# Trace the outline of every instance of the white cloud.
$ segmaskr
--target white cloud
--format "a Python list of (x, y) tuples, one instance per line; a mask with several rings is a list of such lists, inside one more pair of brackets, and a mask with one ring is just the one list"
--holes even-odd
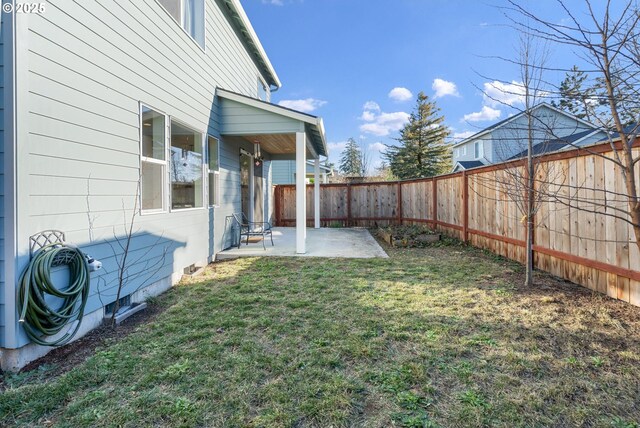
[(498, 81), (484, 82), (483, 99), (484, 104), (495, 108), (504, 105), (512, 106), (516, 104), (524, 104), (525, 89), (522, 82), (513, 81), (510, 83), (505, 83)]
[(435, 92), (434, 99), (443, 97), (449, 95), (458, 97), (460, 96), (458, 92), (457, 87), (455, 83), (438, 78), (435, 78), (432, 84), (432, 88)]
[(380, 111), (380, 107), (376, 102), (372, 101), (367, 101), (363, 106), (363, 110), (368, 111)]
[(371, 150), (378, 152), (381, 152), (386, 149), (386, 147), (383, 143), (379, 142), (374, 143), (370, 144), (369, 145), (368, 147), (370, 151)]
[(284, 5), (283, 0), (262, 0), (262, 3), (265, 4), (269, 4), (273, 5), (282, 6)]
[(278, 103), (281, 106), (295, 110), (308, 113), (312, 112), (328, 103), (325, 101), (312, 98), (305, 98), (307, 99), (289, 100), (283, 100)]
[(487, 106), (483, 106), (480, 112), (476, 112), (464, 115), (463, 121), (473, 122), (488, 121), (498, 119), (501, 115), (501, 111), (492, 108)]
[(395, 101), (402, 102), (409, 100), (413, 98), (413, 94), (407, 88), (401, 87), (395, 87), (389, 92), (388, 97)]
[(345, 149), (347, 142), (345, 141), (341, 141), (343, 142), (331, 142), (327, 144), (330, 154), (331, 152), (335, 153), (339, 153), (341, 152)]
[(386, 136), (393, 132), (400, 130), (409, 119), (409, 114), (405, 112), (399, 112), (387, 113), (381, 112), (381, 113), (373, 115), (373, 118), (366, 123), (360, 126), (360, 132), (371, 134), (378, 136)]
[(475, 134), (475, 132), (471, 131), (464, 131), (462, 132), (454, 133), (452, 137), (454, 142), (456, 142), (456, 143), (465, 139)]
[(371, 121), (375, 120), (375, 112), (371, 111), (364, 110), (360, 118), (361, 120), (366, 121)]

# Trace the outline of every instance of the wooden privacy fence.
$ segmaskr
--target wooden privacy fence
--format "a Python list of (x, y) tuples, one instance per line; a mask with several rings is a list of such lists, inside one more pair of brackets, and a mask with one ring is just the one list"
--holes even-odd
[[(603, 158), (613, 156), (609, 144), (583, 150), (579, 149), (541, 156), (536, 183), (550, 196), (542, 199), (535, 217), (534, 262), (537, 268), (615, 298), (640, 306), (640, 256), (631, 226), (623, 220), (610, 216), (616, 208), (625, 208), (627, 203), (622, 196), (626, 193), (621, 172), (617, 166)], [(426, 224), (441, 232), (513, 260), (525, 262), (525, 226), (512, 189), (504, 183), (514, 181), (522, 162), (516, 161), (425, 179), (394, 182), (339, 184), (324, 184), (320, 186), (320, 211), (322, 227), (375, 227), (393, 224)], [(274, 191), (275, 206), (274, 217), (276, 226), (295, 226), (295, 185), (277, 185)], [(313, 227), (313, 185), (307, 187), (307, 225)], [(633, 149), (637, 157), (639, 149)]]

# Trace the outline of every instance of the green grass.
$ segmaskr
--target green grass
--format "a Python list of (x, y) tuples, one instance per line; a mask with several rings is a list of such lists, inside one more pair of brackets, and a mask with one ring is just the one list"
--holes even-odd
[(89, 427), (118, 426), (338, 427), (343, 426), (381, 427), (568, 426), (637, 427), (640, 369), (640, 310), (539, 275), (541, 287), (522, 289), (520, 267), (470, 248), (455, 246), (391, 251), (391, 259), (361, 260), (295, 258), (244, 259), (210, 266), (203, 279), (179, 286), (153, 302), (167, 310), (120, 341), (102, 349), (84, 363), (65, 374), (47, 379), (45, 370), (7, 377), (0, 399), (0, 425)]

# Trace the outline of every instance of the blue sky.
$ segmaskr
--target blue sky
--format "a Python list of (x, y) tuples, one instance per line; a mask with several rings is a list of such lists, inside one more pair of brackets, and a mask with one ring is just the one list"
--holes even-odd
[[(507, 26), (503, 11), (492, 3), (469, 0), (244, 0), (243, 5), (283, 84), (280, 90), (272, 94), (272, 101), (324, 117), (331, 160), (336, 163), (347, 138), (354, 137), (378, 164), (382, 143), (391, 145), (414, 106), (417, 93), (423, 91), (437, 102), (454, 137), (460, 139), (512, 114), (513, 110), (484, 96), (482, 88), (496, 79), (507, 82), (517, 81), (519, 74), (517, 67), (488, 56), (500, 56), (512, 58), (516, 55), (518, 40), (516, 32)], [(562, 18), (552, 1), (532, 2), (545, 13)], [(551, 61), (569, 67), (576, 61), (558, 52), (552, 52)], [(565, 73), (546, 76), (551, 81), (560, 81)]]

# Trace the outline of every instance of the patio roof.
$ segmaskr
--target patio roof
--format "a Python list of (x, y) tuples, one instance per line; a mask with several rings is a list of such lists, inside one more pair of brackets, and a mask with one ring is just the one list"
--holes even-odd
[(321, 118), (227, 90), (218, 88), (217, 95), (221, 100), (222, 134), (226, 136), (238, 137), (251, 143), (258, 142), (264, 150), (274, 155), (283, 155), (273, 159), (294, 159), (296, 150), (295, 134), (302, 131), (307, 135), (308, 151), (307, 158), (314, 159), (320, 156), (328, 156), (326, 140), (323, 122)]

